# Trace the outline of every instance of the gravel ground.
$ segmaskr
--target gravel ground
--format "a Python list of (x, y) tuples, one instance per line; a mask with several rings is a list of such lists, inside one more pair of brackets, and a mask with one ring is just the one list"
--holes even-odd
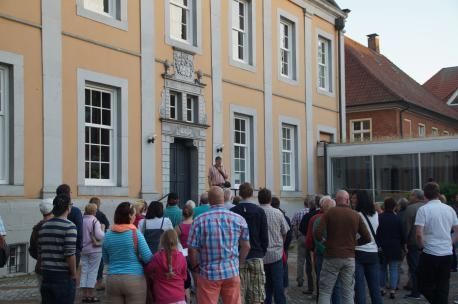
[[(0, 303), (7, 304), (20, 303), (24, 304), (35, 303), (39, 303), (40, 296), (37, 286), (37, 281), (35, 275), (26, 275), (0, 279)], [(305, 288), (298, 288), (295, 280), (296, 264), (296, 253), (294, 248), (290, 251), (289, 262), (289, 270), (290, 288), (287, 289), (287, 303), (292, 304), (310, 304), (315, 303), (315, 296), (308, 296), (303, 294), (302, 292)], [(396, 293), (396, 299), (392, 300), (386, 297), (383, 299), (385, 303), (395, 304), (424, 303), (428, 302), (424, 300), (406, 300), (402, 298), (408, 292), (401, 290)], [(458, 300), (458, 274), (453, 272), (450, 287), (450, 297), (449, 303), (453, 303), (453, 300)], [(407, 267), (405, 262), (403, 266), (404, 272), (401, 276), (401, 282), (400, 286), (404, 286), (406, 279)], [(104, 292), (98, 292), (97, 296), (101, 298), (103, 303), (109, 303), (104, 300), (106, 298)], [(81, 303), (80, 299), (77, 297), (76, 303)], [(370, 299), (367, 300), (369, 303)]]

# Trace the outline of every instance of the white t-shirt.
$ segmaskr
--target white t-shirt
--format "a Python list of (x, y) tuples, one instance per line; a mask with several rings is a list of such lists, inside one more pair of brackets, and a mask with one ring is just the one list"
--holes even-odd
[[(364, 216), (360, 211), (359, 214), (363, 220), (369, 233), (371, 237), (371, 242), (364, 245), (358, 246), (355, 247), (355, 250), (367, 252), (378, 252), (378, 247), (373, 236), (369, 226)], [(376, 212), (375, 214), (371, 216), (367, 215), (367, 217), (371, 223), (372, 226), (375, 234), (377, 231), (379, 224), (378, 214)], [(359, 234), (357, 237), (359, 238)]]
[(419, 209), (416, 216), (415, 226), (424, 226), (424, 252), (431, 255), (442, 256), (452, 255), (452, 246), (451, 231), (453, 227), (458, 225), (458, 219), (454, 209), (438, 200), (431, 200)]
[[(164, 219), (162, 227), (162, 230), (165, 231), (172, 229), (174, 229), (172, 224), (169, 218), (166, 217), (162, 218), (146, 219), (146, 229), (161, 229), (162, 220)], [(144, 223), (145, 219), (143, 219), (139, 221), (138, 227), (143, 234), (144, 232)]]

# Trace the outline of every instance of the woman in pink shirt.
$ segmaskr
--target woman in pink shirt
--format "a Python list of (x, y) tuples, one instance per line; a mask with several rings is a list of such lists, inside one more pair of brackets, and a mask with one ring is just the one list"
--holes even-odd
[(154, 255), (152, 262), (149, 263), (146, 269), (146, 275), (152, 283), (153, 289), (152, 291), (155, 304), (186, 304), (185, 295), (184, 283), (187, 277), (187, 268), (186, 261), (182, 253), (177, 249), (178, 245), (178, 238), (175, 230), (167, 230), (162, 234), (160, 244), (162, 249)]
[(85, 213), (83, 217), (83, 228), (82, 226), (83, 236), (82, 238), (83, 244), (81, 255), (81, 270), (80, 287), (82, 290), (82, 302), (89, 303), (99, 302), (100, 300), (94, 296), (94, 288), (96, 283), (98, 270), (102, 256), (102, 241), (104, 237), (104, 228), (96, 218), (95, 215), (97, 211), (97, 205), (89, 203), (85, 208)]

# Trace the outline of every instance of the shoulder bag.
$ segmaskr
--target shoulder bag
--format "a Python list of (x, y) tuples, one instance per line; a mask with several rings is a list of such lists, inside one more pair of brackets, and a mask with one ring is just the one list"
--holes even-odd
[(91, 238), (92, 244), (94, 247), (98, 247), (102, 246), (102, 241), (97, 239), (95, 233), (95, 225), (97, 221), (98, 220), (94, 220), (93, 222), (93, 226), (92, 229), (93, 227), (91, 234)]
[(376, 236), (375, 232), (369, 219), (366, 214), (365, 215), (362, 211), (361, 213), (364, 217), (365, 218), (375, 242), (376, 242), (378, 248), (378, 252), (379, 262), (382, 263), (383, 263), (384, 256), (383, 251), (380, 245), (377, 243)]

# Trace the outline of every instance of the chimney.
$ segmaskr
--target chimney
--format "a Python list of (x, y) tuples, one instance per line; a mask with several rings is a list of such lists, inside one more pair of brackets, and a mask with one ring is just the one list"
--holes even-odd
[(378, 53), (380, 53), (379, 35), (375, 33), (367, 35), (368, 39), (368, 48)]

